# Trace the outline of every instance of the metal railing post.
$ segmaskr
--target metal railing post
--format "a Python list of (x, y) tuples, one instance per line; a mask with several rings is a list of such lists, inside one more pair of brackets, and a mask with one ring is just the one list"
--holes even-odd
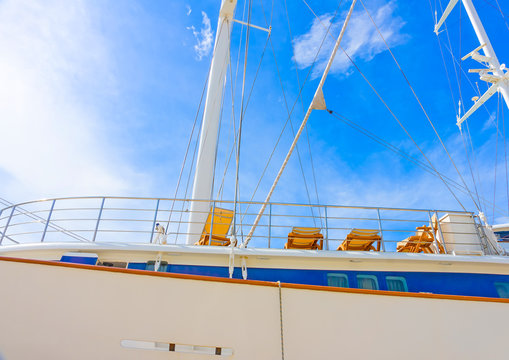
[(98, 230), (99, 225), (101, 218), (104, 206), (105, 201), (105, 197), (103, 197), (102, 200), (100, 209), (96, 225), (93, 236), (92, 241), (93, 242), (95, 242), (96, 237)]
[[(216, 203), (215, 199), (213, 202), (211, 218), (210, 230), (209, 239), (209, 246), (213, 245), (212, 244), (213, 229), (214, 223), (214, 216), (216, 204)], [(235, 219), (233, 219), (234, 228), (236, 226), (235, 223)], [(236, 215), (234, 211), (234, 213), (234, 218)], [(233, 229), (234, 232), (237, 229)]]
[(445, 253), (447, 254), (448, 252), (446, 246), (446, 242), (441, 229), (440, 220), (438, 216), (438, 215), (437, 211), (434, 211), (435, 217), (436, 215), (437, 222), (437, 226), (439, 231), (440, 237), (441, 241), (442, 239), (442, 244), (444, 248)]
[[(155, 225), (157, 220), (158, 210), (160, 202), (160, 199), (158, 199), (156, 205), (155, 213), (154, 216), (152, 228), (151, 232), (150, 243), (152, 243), (153, 239), (154, 232), (155, 228)], [(168, 231), (168, 229), (166, 229), (166, 234)], [(169, 221), (167, 226), (169, 227)]]
[(1, 245), (4, 238), (7, 232), (7, 229), (9, 225), (16, 207), (17, 206), (13, 206), (11, 212), (4, 228), (4, 230), (0, 239), (0, 245)]
[[(483, 241), (483, 237), (485, 240), (487, 236), (481, 221), (479, 218), (479, 223), (478, 225), (475, 219), (479, 217), (472, 215), (471, 213), (472, 219), (474, 222), (474, 227), (476, 231), (479, 242), (480, 247), (483, 249), (483, 253), (486, 255), (488, 252), (488, 244), (495, 251), (495, 255), (497, 253), (496, 249), (493, 248), (489, 242), (490, 241)], [(482, 235), (481, 233), (479, 230), (482, 230)]]
[[(432, 235), (435, 243), (436, 241), (437, 245), (437, 249), (439, 253), (440, 251), (440, 249), (438, 245), (441, 245), (436, 236), (434, 227), (432, 218), (431, 211), (428, 211), (428, 215), (431, 226), (432, 231)], [(438, 220), (437, 221), (438, 223)], [(445, 252), (445, 249), (444, 250)]]
[(380, 210), (381, 209), (377, 208), (378, 221), (380, 234), (381, 238), (382, 251), (385, 252), (385, 244), (383, 234), (383, 230), (381, 221)]
[(270, 248), (271, 244), (271, 233), (272, 215), (272, 203), (269, 203), (269, 214), (268, 231), (268, 248)]
[(325, 224), (326, 242), (326, 250), (329, 250), (329, 242), (328, 225), (328, 219), (327, 206), (324, 206), (325, 220)]
[(43, 242), (46, 234), (47, 233), (47, 229), (49, 225), (50, 221), (53, 211), (56, 200), (53, 200), (45, 225), (45, 227), (41, 238), (41, 242)]
[[(0, 234), (2, 237), (0, 241), (0, 245), (1, 244), (1, 240), (3, 240), (3, 235), (4, 237), (3, 233), (4, 234), (1, 230), (0, 233)], [(2, 214), (4, 209), (0, 209), (0, 218), (1, 220), (1, 216)]]

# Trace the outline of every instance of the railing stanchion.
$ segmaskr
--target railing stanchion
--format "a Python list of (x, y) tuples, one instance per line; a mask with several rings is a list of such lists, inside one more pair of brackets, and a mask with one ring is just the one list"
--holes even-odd
[(271, 234), (272, 216), (272, 203), (269, 203), (269, 214), (268, 231), (268, 248), (272, 247), (271, 246)]
[(41, 238), (41, 242), (43, 242), (46, 234), (47, 233), (47, 229), (49, 225), (50, 221), (53, 211), (56, 200), (53, 200), (52, 203), (48, 216), (47, 220), (46, 221), (44, 230)]
[[(1, 242), (3, 239), (4, 234), (1, 230), (0, 233), (1, 236), (0, 241), (0, 245), (1, 243)], [(1, 220), (1, 216), (2, 214), (4, 209), (0, 209), (0, 218)]]
[[(213, 229), (214, 223), (214, 215), (216, 206), (216, 202), (214, 199), (212, 207), (211, 220), (210, 228), (209, 241), (209, 246), (213, 245), (212, 244)], [(233, 216), (235, 217), (236, 216), (235, 211), (234, 212)], [(235, 228), (235, 218), (233, 222), (234, 224), (234, 226)], [(234, 228), (233, 230), (234, 234), (236, 230), (236, 229)], [(206, 227), (206, 224), (205, 225)]]
[(434, 213), (436, 217), (437, 221), (437, 225), (439, 232), (441, 241), (444, 248), (445, 253), (447, 254), (448, 252), (446, 246), (446, 242), (444, 237), (442, 231), (440, 223), (440, 219), (439, 219), (437, 211), (434, 211)]
[(428, 215), (431, 226), (432, 234), (435, 243), (437, 243), (437, 250), (439, 252), (440, 252), (440, 248), (438, 246), (440, 244), (438, 240), (436, 235), (435, 230), (433, 223), (431, 212), (432, 211), (428, 211)]
[[(152, 228), (151, 232), (150, 243), (152, 243), (155, 229), (155, 225), (157, 220), (158, 211), (160, 202), (160, 199), (158, 199), (156, 205), (156, 207), (153, 222)], [(168, 233), (168, 229), (166, 229), (165, 232)], [(169, 221), (167, 226), (169, 227)]]
[(16, 205), (15, 204), (12, 208), (11, 212), (4, 228), (4, 230), (0, 239), (0, 245), (1, 245), (4, 238), (7, 232), (7, 230), (11, 220), (16, 207)]
[(94, 243), (97, 235), (97, 234), (101, 218), (104, 206), (105, 201), (105, 197), (103, 197), (102, 200), (100, 209), (96, 225), (93, 236), (92, 240)]
[(325, 224), (326, 242), (326, 250), (329, 250), (329, 242), (328, 225), (328, 219), (327, 206), (324, 206), (325, 220)]
[(381, 221), (380, 210), (381, 209), (377, 208), (378, 221), (380, 234), (381, 238), (382, 251), (385, 252), (385, 244), (383, 234), (383, 230)]

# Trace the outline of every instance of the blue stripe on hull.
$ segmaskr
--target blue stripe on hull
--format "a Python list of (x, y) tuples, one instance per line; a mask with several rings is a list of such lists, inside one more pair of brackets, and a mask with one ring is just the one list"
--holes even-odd
[[(290, 269), (248, 268), (248, 279), (268, 281), (327, 286), (327, 274), (344, 274), (348, 276), (349, 287), (358, 288), (357, 275), (373, 275), (377, 277), (380, 290), (387, 290), (386, 276), (400, 276), (406, 279), (409, 292), (428, 292), (438, 294), (493, 297), (499, 297), (494, 282), (509, 282), (509, 275), (478, 274), (466, 273), (420, 272), (397, 272), (375, 271), (355, 271), (347, 270), (341, 271)], [(221, 277), (228, 277), (228, 267), (184, 265), (169, 265), (167, 272)], [(242, 279), (240, 268), (235, 268), (233, 278)]]

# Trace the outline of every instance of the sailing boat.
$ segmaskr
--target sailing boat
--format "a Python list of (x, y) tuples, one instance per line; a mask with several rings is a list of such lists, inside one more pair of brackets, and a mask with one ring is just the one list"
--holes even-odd
[[(505, 339), (509, 297), (509, 259), (481, 215), (465, 211), (309, 204), (285, 204), (271, 201), (271, 195), (312, 112), (327, 110), (323, 87), (357, 1), (352, 1), (314, 96), (272, 186), (263, 202), (215, 199), (211, 196), (222, 91), (227, 68), (230, 31), (234, 20), (236, 0), (222, 0), (198, 153), (192, 199), (98, 197), (60, 198), (17, 204), (1, 209), (0, 245), (1, 302), (0, 353), (8, 359), (41, 358), (187, 358), (288, 359), (345, 357), (350, 358), (503, 358), (506, 352), (500, 345)], [(494, 81), (503, 92), (506, 71), (489, 68), (482, 76), (500, 76)], [(485, 42), (471, 54), (489, 63), (495, 55), (478, 53), (489, 49)], [(179, 211), (178, 220), (166, 219), (183, 204), (190, 210)], [(470, 0), (462, 0), (464, 6), (476, 15)], [(167, 241), (174, 235), (187, 243)], [(239, 207), (252, 209), (240, 214)]]

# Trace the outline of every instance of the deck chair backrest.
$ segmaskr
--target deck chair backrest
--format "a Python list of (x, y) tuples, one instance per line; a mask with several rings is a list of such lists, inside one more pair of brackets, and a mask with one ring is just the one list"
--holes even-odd
[(323, 236), (320, 228), (293, 227), (292, 231), (288, 235), (288, 241), (285, 245), (285, 249), (322, 249), (323, 243)]
[[(356, 250), (367, 251), (374, 250), (379, 251), (381, 238), (378, 234), (379, 230), (365, 229), (352, 229), (350, 233), (346, 237), (342, 244), (338, 248), (338, 250), (344, 250), (342, 251), (352, 250)], [(377, 241), (377, 249), (372, 245)]]
[(319, 228), (315, 228), (297, 227), (293, 227), (292, 232), (293, 234), (300, 235), (316, 235), (321, 234), (321, 230)]
[(380, 238), (379, 234), (378, 236), (379, 231), (378, 230), (366, 229), (352, 229), (350, 233), (347, 236), (347, 238), (352, 239), (372, 240), (376, 240)]
[(212, 208), (209, 214), (203, 231), (202, 236), (208, 235), (213, 231), (212, 235), (222, 236), (226, 237), (230, 228), (233, 217), (233, 212), (232, 210), (215, 207), (213, 214), (212, 212)]

